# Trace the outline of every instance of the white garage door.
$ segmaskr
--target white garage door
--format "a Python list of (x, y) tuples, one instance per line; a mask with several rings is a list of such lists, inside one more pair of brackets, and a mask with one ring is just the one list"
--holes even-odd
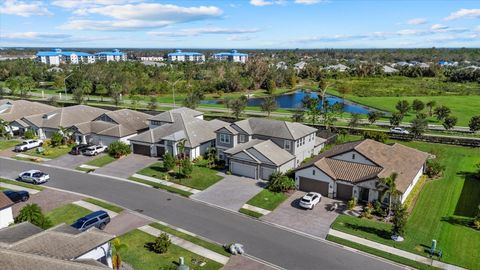
[(263, 176), (261, 178), (265, 180), (269, 180), (270, 175), (275, 171), (275, 169), (266, 167), (262, 167), (261, 169), (262, 171), (261, 175)]
[(231, 161), (231, 170), (232, 174), (248, 177), (255, 179), (256, 177), (256, 166), (249, 165), (241, 163), (236, 163), (238, 162)]

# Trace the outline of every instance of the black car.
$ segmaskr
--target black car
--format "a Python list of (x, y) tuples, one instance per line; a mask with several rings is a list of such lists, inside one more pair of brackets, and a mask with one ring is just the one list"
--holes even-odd
[(110, 217), (107, 212), (103, 211), (104, 210), (100, 210), (95, 212), (94, 212), (87, 215), (79, 219), (73, 224), (71, 226), (81, 231), (84, 231), (90, 228), (95, 227), (99, 229), (103, 230), (110, 221)]
[(75, 146), (74, 146), (69, 153), (73, 155), (79, 155), (83, 153), (86, 149), (87, 148), (93, 145), (89, 144), (80, 144)]
[(27, 201), (29, 198), (29, 193), (26, 191), (14, 191), (8, 190), (3, 192), (6, 196), (10, 198), (14, 203)]

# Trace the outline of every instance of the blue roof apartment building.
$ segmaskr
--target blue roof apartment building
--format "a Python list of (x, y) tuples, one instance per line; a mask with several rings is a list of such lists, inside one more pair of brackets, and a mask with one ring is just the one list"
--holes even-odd
[(115, 50), (111, 52), (100, 52), (95, 54), (91, 54), (83, 52), (71, 51), (63, 51), (60, 49), (55, 49), (51, 51), (40, 51), (36, 53), (37, 60), (45, 64), (50, 65), (59, 65), (63, 63), (77, 64), (82, 63), (93, 63), (97, 60), (114, 61), (122, 61), (126, 60), (126, 54), (119, 51), (120, 50)]
[(181, 50), (176, 50), (175, 52), (171, 53), (168, 54), (168, 60), (172, 62), (177, 61), (183, 62), (187, 61), (192, 62), (204, 62), (205, 60), (205, 55), (201, 53), (195, 52), (184, 52)]
[(214, 54), (213, 57), (216, 60), (221, 61), (225, 61), (238, 62), (245, 63), (248, 59), (248, 54), (244, 53), (240, 53), (236, 50), (231, 50), (231, 52), (222, 52)]
[(110, 61), (126, 61), (127, 58), (126, 53), (124, 53), (118, 50), (119, 49), (114, 49), (113, 51), (109, 52), (101, 52), (95, 53), (95, 55), (97, 58), (97, 60)]

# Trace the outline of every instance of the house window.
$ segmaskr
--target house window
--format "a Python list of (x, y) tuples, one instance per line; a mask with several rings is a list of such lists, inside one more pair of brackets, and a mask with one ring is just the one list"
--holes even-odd
[(247, 140), (245, 140), (245, 135), (241, 134), (239, 136), (239, 143), (243, 143)]
[(220, 134), (220, 142), (223, 143), (230, 143), (230, 136), (227, 134)]
[(289, 150), (291, 150), (291, 142), (287, 140), (285, 140), (284, 143), (284, 149)]
[(352, 160), (356, 159), (355, 158), (355, 153), (353, 153), (352, 156)]
[(315, 175), (315, 170), (316, 169), (312, 170), (312, 175)]

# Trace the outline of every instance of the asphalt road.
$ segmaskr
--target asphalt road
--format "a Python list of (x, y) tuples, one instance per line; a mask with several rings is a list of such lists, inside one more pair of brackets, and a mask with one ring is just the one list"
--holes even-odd
[(296, 269), (363, 270), (374, 270), (403, 269), (398, 266), (375, 258), (354, 252), (326, 242), (313, 239), (246, 217), (213, 207), (160, 190), (106, 177), (46, 166), (8, 159), (0, 158), (0, 176), (15, 178), (19, 172), (31, 169), (40, 169), (50, 174), (51, 179), (46, 185), (52, 187), (90, 195), (112, 202), (130, 209), (140, 211), (146, 215), (179, 227), (220, 243), (240, 242), (244, 244), (247, 253), (266, 261), (287, 269)]

